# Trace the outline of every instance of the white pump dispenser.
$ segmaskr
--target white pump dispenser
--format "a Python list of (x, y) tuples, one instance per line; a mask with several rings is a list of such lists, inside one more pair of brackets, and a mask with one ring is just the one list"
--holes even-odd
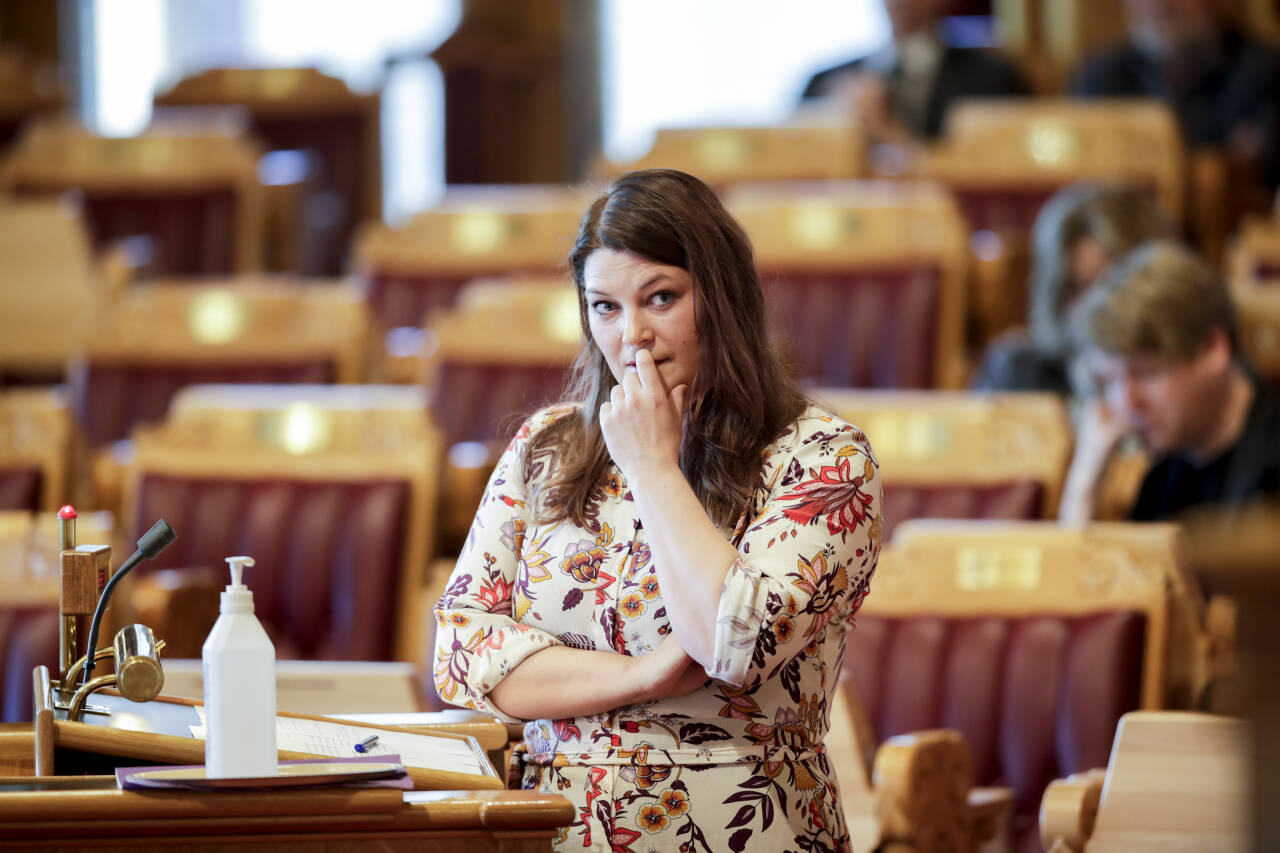
[(276, 688), (274, 646), (254, 614), (252, 593), (242, 582), (243, 568), (255, 565), (252, 557), (227, 557), (233, 582), (221, 594), (220, 616), (202, 648), (204, 695), (207, 723), (205, 751), (207, 775), (211, 778), (264, 777), (277, 775), (276, 724)]

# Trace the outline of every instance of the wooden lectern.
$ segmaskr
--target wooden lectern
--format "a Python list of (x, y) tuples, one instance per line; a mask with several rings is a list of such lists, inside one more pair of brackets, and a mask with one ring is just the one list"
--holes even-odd
[[(449, 788), (411, 791), (380, 788), (322, 788), (201, 792), (120, 790), (111, 775), (55, 776), (54, 771), (106, 774), (116, 765), (167, 763), (203, 764), (203, 743), (190, 729), (200, 723), (196, 702), (163, 697), (137, 704), (108, 689), (92, 694), (91, 711), (80, 721), (68, 721), (66, 709), (58, 707), (46, 667), (37, 667), (32, 676), (37, 711), (34, 729), (0, 728), (0, 849), (98, 850), (123, 846), (172, 849), (189, 845), (203, 851), (286, 850), (295, 853), (383, 850), (525, 853), (549, 850), (555, 833), (573, 819), (573, 805), (561, 795), (502, 790), (502, 781), (484, 753), (507, 740), (506, 726), (482, 715), (446, 712), (432, 715), (432, 724), (403, 728), (283, 713), (281, 719), (318, 728), (355, 726), (376, 729), (388, 744), (412, 747), (415, 739), (438, 738), (466, 744), (475, 760), (475, 774), (405, 761), (415, 788)], [(281, 749), (280, 760), (317, 755)], [(13, 757), (24, 747), (31, 763)], [(33, 776), (2, 775), (35, 771)]]

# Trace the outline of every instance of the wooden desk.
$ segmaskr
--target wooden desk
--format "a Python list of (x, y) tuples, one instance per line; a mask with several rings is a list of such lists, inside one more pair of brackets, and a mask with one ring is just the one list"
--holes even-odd
[(97, 776), (74, 779), (0, 778), (0, 849), (94, 851), (106, 848), (198, 849), (202, 851), (286, 850), (290, 853), (354, 853), (371, 849), (386, 851), (451, 851), (464, 848), (470, 853), (531, 853), (549, 850), (557, 829), (573, 820), (573, 807), (565, 797), (522, 791), (450, 791), (414, 793), (415, 803), (405, 803), (403, 791), (391, 789), (332, 789), (279, 792), (142, 792), (117, 790), (114, 777)]
[[(144, 703), (134, 703), (108, 687), (93, 694), (80, 721), (68, 721), (65, 706), (54, 704), (47, 667), (39, 666), (32, 672), (35, 713), (33, 746), (35, 774), (42, 776), (106, 773), (125, 762), (125, 766), (139, 761), (172, 764), (203, 764), (205, 743), (193, 730), (204, 725), (195, 701), (163, 696)], [(413, 727), (418, 732), (443, 740), (464, 741), (463, 754), (470, 753), (470, 760), (463, 758), (449, 766), (405, 759), (404, 763), (416, 789), (503, 789), (503, 777), (485, 752), (505, 746), (506, 727), (494, 719), (482, 724), (468, 718), (463, 724), (470, 728), (488, 729), (488, 748), (473, 737), (448, 731), (449, 726), (421, 720)], [(384, 742), (390, 745), (392, 731), (405, 735), (412, 730), (369, 723), (349, 724), (340, 719), (281, 713), (277, 721), (293, 719), (295, 725), (329, 727), (328, 738), (346, 730), (343, 725), (356, 725), (360, 731), (382, 732)], [(291, 760), (320, 757), (321, 755), (279, 749), (279, 760)], [(64, 752), (55, 769), (55, 748)], [(428, 746), (433, 756), (442, 744)], [(0, 743), (10, 753), (13, 743)], [(95, 706), (108, 713), (95, 714)], [(308, 746), (314, 745), (304, 737), (301, 741)]]

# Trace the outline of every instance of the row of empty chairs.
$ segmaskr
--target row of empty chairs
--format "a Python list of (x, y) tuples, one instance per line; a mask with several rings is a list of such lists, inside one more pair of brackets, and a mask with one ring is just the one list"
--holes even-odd
[[(726, 195), (731, 210), (744, 221), (756, 243), (779, 339), (789, 348), (801, 375), (818, 384), (889, 388), (945, 388), (961, 386), (967, 373), (964, 336), (967, 308), (982, 287), (971, 287), (965, 261), (965, 227), (950, 196), (924, 184), (829, 183), (743, 187)], [(395, 328), (418, 328), (429, 311), (451, 305), (467, 280), (492, 275), (560, 273), (585, 198), (578, 192), (550, 188), (463, 191), (401, 228), (370, 227), (357, 242), (359, 279), (369, 310), (369, 328), (375, 337)], [(0, 203), (0, 219), (18, 223), (5, 248), (18, 262), (5, 273), (5, 325), (13, 327), (0, 352), (6, 370), (52, 371), (91, 333), (85, 316), (113, 292), (108, 277), (55, 204)], [(34, 293), (23, 285), (39, 274), (49, 283)], [(385, 358), (375, 358), (369, 375), (386, 375)]]
[[(1079, 180), (1121, 181), (1149, 189), (1171, 216), (1197, 233), (1224, 218), (1214, 201), (1222, 189), (1195, 176), (1216, 172), (1188, 167), (1172, 112), (1156, 102), (1033, 101), (964, 103), (953, 110), (944, 140), (917, 154), (894, 177), (937, 181), (957, 197), (966, 245), (975, 234), (971, 262), (976, 286), (966, 305), (979, 342), (1022, 317), (1028, 228), (1043, 201), (1060, 187)], [(254, 163), (265, 148), (250, 137), (184, 132), (162, 127), (132, 139), (103, 139), (56, 121), (32, 126), (0, 166), (0, 188), (26, 193), (77, 187), (86, 197), (95, 246), (138, 233), (152, 234), (155, 249), (150, 268), (159, 274), (204, 274), (258, 268), (262, 252), (265, 201)], [(305, 198), (313, 208), (329, 197), (340, 210), (320, 251), (328, 257), (318, 268), (333, 276), (350, 264), (366, 272), (376, 319), (389, 325), (417, 325), (451, 278), (520, 271), (541, 275), (562, 262), (572, 226), (539, 231), (518, 224), (531, 201), (543, 211), (564, 203), (551, 188), (508, 197), (490, 193), (491, 209), (514, 216), (483, 221), (484, 199), (463, 191), (409, 225), (405, 236), (369, 234), (378, 215), (371, 190), (351, 201), (353, 165), (347, 163)], [(745, 183), (786, 180), (840, 180), (878, 174), (875, 170), (842, 166), (861, 145), (852, 126), (836, 121), (771, 127), (677, 129), (659, 132), (653, 151), (638, 163), (605, 167), (606, 174), (634, 165), (677, 167), (701, 175), (726, 193)], [(239, 104), (249, 110), (251, 127), (277, 152), (307, 142), (284, 133), (290, 115), (304, 124), (339, 101), (338, 81), (301, 69), (210, 71), (177, 86), (164, 103)], [(368, 122), (356, 120), (373, 107), (353, 102), (327, 118), (333, 132), (313, 134), (327, 161), (340, 159), (329, 148), (368, 148)], [(574, 225), (590, 193), (571, 193), (564, 214)], [(462, 211), (470, 216), (465, 226), (444, 223), (445, 242), (434, 215)], [(403, 249), (414, 234), (437, 248)], [(1215, 258), (1225, 235), (1218, 232), (1206, 247)], [(426, 291), (410, 285), (432, 280)], [(159, 217), (161, 203), (171, 212)], [(1195, 206), (1184, 202), (1194, 192)]]
[[(129, 287), (96, 308), (104, 331), (89, 338), (72, 359), (67, 396), (77, 426), (74, 439), (86, 443), (92, 463), (73, 472), (83, 481), (90, 469), (99, 496), (119, 493), (118, 477), (112, 480), (111, 443), (128, 438), (133, 427), (162, 418), (174, 394), (183, 386), (212, 383), (358, 383), (366, 378), (371, 323), (356, 289), (332, 283), (305, 283), (255, 279), (229, 286), (158, 283)], [(429, 388), (429, 409), (449, 448), (468, 445), (450, 456), (450, 471), (471, 484), (458, 493), (472, 496), (449, 507), (459, 515), (451, 530), (466, 524), (489, 465), (523, 414), (560, 397), (581, 339), (578, 299), (569, 283), (555, 280), (494, 280), (473, 282), (460, 290), (455, 307), (435, 310), (418, 337), (413, 380)], [(1053, 517), (1071, 442), (1062, 404), (1053, 398), (978, 396), (899, 392), (880, 397), (846, 389), (816, 371), (814, 392), (858, 423), (881, 416), (861, 407), (876, 399), (893, 427), (873, 430), (882, 458), (900, 458), (925, 481), (922, 489), (890, 500), (888, 519), (926, 515), (958, 516)], [(1265, 376), (1280, 377), (1280, 296), (1265, 287), (1239, 291), (1243, 347)], [(834, 231), (858, 229), (859, 218), (845, 209), (797, 206), (777, 208), (779, 221), (832, 218)], [(832, 281), (801, 269), (797, 279), (769, 279), (771, 299), (806, 286), (836, 288)], [(981, 470), (983, 486), (964, 495), (928, 492), (929, 482), (968, 476)], [(892, 359), (861, 350), (837, 361), (841, 365), (892, 365)], [(926, 270), (919, 273), (924, 291), (937, 293), (938, 274)], [(767, 246), (760, 251), (767, 277), (774, 257)], [(14, 332), (38, 337), (37, 326)], [(876, 243), (874, 227), (860, 238)], [(834, 312), (813, 312), (818, 323)], [(783, 340), (804, 341), (807, 336), (796, 334)], [(917, 352), (916, 369), (926, 367)], [(57, 323), (57, 305), (49, 315)]]

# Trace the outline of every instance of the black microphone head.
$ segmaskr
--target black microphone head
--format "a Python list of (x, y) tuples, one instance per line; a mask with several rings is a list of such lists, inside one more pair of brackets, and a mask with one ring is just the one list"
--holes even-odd
[(137, 541), (138, 551), (148, 560), (155, 558), (177, 538), (176, 532), (172, 529), (164, 519), (160, 519)]

